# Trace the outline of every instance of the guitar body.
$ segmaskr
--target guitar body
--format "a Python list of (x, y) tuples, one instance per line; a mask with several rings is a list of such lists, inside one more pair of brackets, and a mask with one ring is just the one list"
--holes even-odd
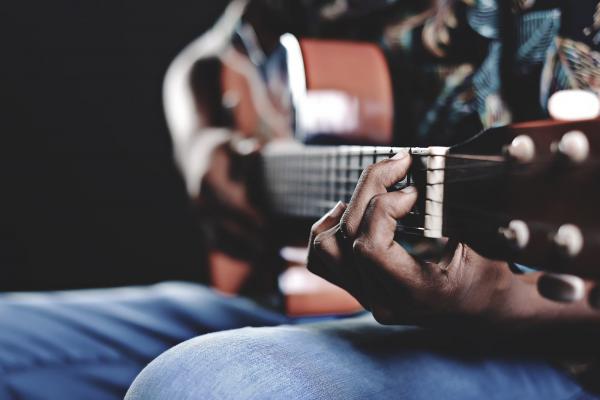
[[(262, 146), (275, 142), (291, 143), (318, 143), (391, 145), (393, 136), (393, 100), (391, 80), (386, 60), (380, 49), (375, 44), (311, 39), (299, 40), (290, 35), (284, 35), (281, 45), (264, 65), (255, 65), (235, 49), (222, 56), (221, 84), (224, 104), (230, 111), (234, 128), (242, 137), (260, 142)], [(290, 234), (290, 245), (281, 249), (281, 253), (287, 264), (278, 281), (287, 314), (296, 316), (353, 313), (362, 309), (356, 300), (345, 291), (308, 272), (305, 267), (306, 245), (300, 239), (306, 240), (313, 217), (294, 221), (295, 228), (290, 230), (290, 221), (278, 218), (276, 224), (284, 234)], [(232, 294), (242, 291), (253, 273), (250, 265), (221, 252), (214, 251), (210, 255), (212, 285), (221, 291)], [(290, 88), (291, 82), (300, 83), (301, 87)], [(301, 237), (294, 237), (294, 233), (301, 233)]]

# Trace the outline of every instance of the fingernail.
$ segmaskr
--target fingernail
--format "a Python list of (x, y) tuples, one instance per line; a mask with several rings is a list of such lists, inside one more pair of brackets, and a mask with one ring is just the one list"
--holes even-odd
[(401, 188), (401, 192), (405, 193), (406, 194), (413, 194), (417, 193), (417, 191), (416, 187), (411, 185), (412, 186), (408, 186), (402, 189)]
[(402, 151), (397, 153), (392, 157), (390, 158), (393, 160), (400, 160), (406, 158), (408, 156), (408, 152)]

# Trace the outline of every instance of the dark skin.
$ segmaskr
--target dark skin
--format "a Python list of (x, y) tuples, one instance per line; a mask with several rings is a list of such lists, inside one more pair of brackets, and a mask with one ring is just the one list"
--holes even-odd
[(308, 269), (348, 291), (383, 324), (412, 324), (431, 326), (458, 319), (466, 322), (465, 326), (498, 327), (515, 331), (530, 330), (543, 327), (577, 324), (595, 328), (600, 325), (600, 314), (583, 301), (567, 304), (553, 302), (540, 297), (536, 287), (538, 274), (518, 275), (513, 273), (505, 262), (486, 259), (465, 244), (448, 240), (444, 254), (437, 262), (414, 259), (394, 238), (396, 222), (407, 214), (415, 204), (418, 194), (414, 188), (388, 193), (387, 189), (406, 175), (411, 162), (410, 155), (398, 154), (392, 159), (375, 164), (366, 169), (349, 204), (339, 204), (311, 227)]

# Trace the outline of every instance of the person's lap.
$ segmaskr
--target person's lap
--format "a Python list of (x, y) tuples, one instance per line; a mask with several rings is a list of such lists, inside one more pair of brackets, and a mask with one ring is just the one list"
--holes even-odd
[(204, 333), (248, 326), (264, 326), (277, 325), (288, 321), (284, 316), (266, 310), (249, 301), (221, 296), (200, 285), (180, 283), (167, 283), (146, 287), (48, 293), (0, 294), (0, 399), (120, 399), (141, 369), (162, 352), (183, 341)]
[[(257, 329), (241, 329), (198, 337), (170, 350), (149, 365), (139, 377), (129, 394), (129, 399), (226, 398), (355, 398), (359, 397), (454, 398), (583, 398), (583, 392), (574, 381), (546, 361), (489, 354), (486, 348), (470, 349), (465, 353), (464, 343), (449, 354), (447, 337), (430, 332), (400, 327), (392, 328), (378, 326), (369, 320), (353, 319), (327, 323)], [(202, 286), (182, 283), (168, 283), (148, 287), (33, 294), (0, 294), (0, 399), (120, 399), (139, 371), (160, 353), (189, 338), (207, 333), (248, 326), (272, 326), (291, 322), (283, 316), (266, 310), (249, 301), (220, 296)]]
[(371, 318), (362, 317), (349, 320), (305, 325), (242, 329), (205, 335), (180, 344), (154, 360), (136, 379), (128, 393), (126, 400), (191, 399), (353, 399), (376, 398), (441, 399), (586, 399), (594, 397), (584, 392), (576, 382), (550, 362), (539, 357), (511, 354), (509, 342), (482, 339), (462, 338), (438, 332), (406, 327), (386, 327), (377, 325)]

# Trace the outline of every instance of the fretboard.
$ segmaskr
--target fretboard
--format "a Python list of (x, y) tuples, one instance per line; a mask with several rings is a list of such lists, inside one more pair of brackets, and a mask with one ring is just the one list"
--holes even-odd
[[(296, 145), (276, 145), (266, 148), (263, 152), (263, 167), (267, 194), (274, 212), (286, 215), (311, 218), (319, 217), (332, 208), (338, 201), (349, 202), (363, 170), (369, 165), (388, 158), (402, 151), (420, 155), (428, 155), (429, 149), (414, 148), (358, 146), (304, 146)], [(403, 182), (399, 182), (397, 188), (407, 185), (407, 179)]]

